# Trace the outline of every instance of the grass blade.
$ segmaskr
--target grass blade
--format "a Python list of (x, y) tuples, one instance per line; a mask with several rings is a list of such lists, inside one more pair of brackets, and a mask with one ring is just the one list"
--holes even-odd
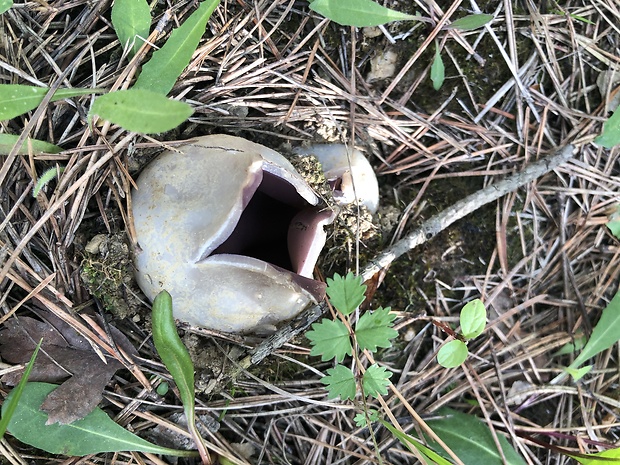
[(17, 407), (31, 372), (43, 339), (41, 339), (35, 349), (17, 386), (11, 391), (11, 400), (7, 399), (2, 409), (2, 415), (0, 419), (0, 439), (2, 439), (10, 421)]
[(367, 27), (385, 24), (389, 22), (401, 20), (419, 20), (416, 16), (411, 15), (392, 10), (370, 0), (315, 0), (310, 3), (310, 9), (343, 26)]
[[(30, 139), (23, 142), (23, 143), (17, 153), (19, 155), (29, 155), (29, 148), (32, 148), (32, 153), (36, 155), (44, 153), (49, 153), (56, 154), (61, 152), (63, 148), (53, 144), (43, 141), (34, 139)], [(9, 134), (0, 134), (0, 155), (8, 155), (18, 140), (20, 136)]]
[[(7, 120), (15, 117), (34, 109), (38, 106), (49, 91), (49, 88), (43, 87), (12, 84), (0, 84), (0, 120)], [(70, 89), (58, 89), (54, 94), (51, 101), (55, 101), (78, 96), (89, 95), (95, 93), (101, 93), (102, 89), (88, 89), (72, 88)]]

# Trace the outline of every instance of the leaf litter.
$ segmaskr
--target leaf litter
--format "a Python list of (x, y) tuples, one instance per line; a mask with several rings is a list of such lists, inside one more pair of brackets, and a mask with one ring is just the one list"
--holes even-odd
[[(106, 355), (104, 361), (101, 354), (94, 351), (90, 343), (73, 328), (49, 312), (40, 312), (43, 321), (26, 316), (8, 320), (0, 333), (0, 355), (10, 363), (24, 363), (29, 360), (36, 347), (36, 341), (42, 339), (41, 350), (30, 375), (30, 380), (49, 383), (63, 383), (46, 397), (41, 407), (49, 416), (46, 424), (68, 424), (85, 417), (101, 402), (103, 391), (115, 372), (123, 367), (122, 363)], [(137, 355), (135, 348), (123, 334), (111, 325), (110, 330), (116, 343), (127, 353)], [(16, 371), (3, 376), (2, 381), (10, 385), (16, 385), (21, 377), (22, 371)]]

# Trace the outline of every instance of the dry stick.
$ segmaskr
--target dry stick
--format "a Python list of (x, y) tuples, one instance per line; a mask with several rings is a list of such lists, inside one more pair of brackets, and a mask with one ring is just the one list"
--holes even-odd
[(529, 165), (524, 170), (468, 196), (440, 213), (432, 217), (372, 260), (360, 274), (365, 282), (382, 269), (390, 265), (394, 260), (430, 239), (460, 219), (489, 203), (496, 200), (553, 170), (571, 158), (574, 146), (568, 145), (552, 155)]

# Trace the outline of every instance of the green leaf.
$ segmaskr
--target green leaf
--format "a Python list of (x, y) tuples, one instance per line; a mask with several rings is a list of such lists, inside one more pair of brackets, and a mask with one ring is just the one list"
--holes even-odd
[(13, 5), (13, 0), (0, 0), (0, 14), (2, 14), (9, 10)]
[(95, 115), (120, 126), (129, 131), (141, 133), (161, 133), (173, 129), (189, 118), (193, 111), (190, 105), (186, 103), (170, 99), (160, 94), (151, 91), (135, 89), (129, 89), (106, 94), (96, 99), (89, 114), (89, 120)]
[(603, 128), (602, 134), (593, 140), (595, 143), (604, 147), (610, 149), (619, 144), (620, 144), (620, 106), (614, 112), (610, 118), (604, 123)]
[(60, 173), (64, 171), (64, 167), (52, 167), (44, 172), (39, 179), (35, 185), (33, 189), (33, 197), (36, 198), (41, 189), (48, 183), (52, 180)]
[(493, 20), (495, 16), (488, 14), (472, 14), (459, 19), (453, 22), (446, 27), (449, 29), (456, 29), (464, 31), (473, 30), (481, 27)]
[(416, 16), (403, 13), (386, 8), (377, 3), (370, 0), (314, 0), (310, 5), (310, 9), (343, 26), (367, 27), (385, 24), (389, 22), (403, 20), (419, 20)]
[[(26, 139), (17, 153), (19, 155), (29, 155), (29, 142), (32, 149), (33, 154), (50, 153), (54, 154), (59, 153), (64, 149), (60, 147), (47, 142), (34, 139)], [(18, 140), (20, 136), (8, 134), (0, 134), (0, 155), (8, 155)]]
[(148, 37), (151, 23), (150, 9), (146, 0), (115, 0), (112, 9), (111, 18), (114, 29), (122, 47), (125, 47), (133, 43), (130, 54), (134, 55), (142, 45), (143, 41)]
[(431, 79), (433, 83), (433, 87), (435, 90), (439, 90), (443, 84), (445, 77), (445, 69), (439, 48), (439, 46), (436, 42), (436, 47), (435, 56), (433, 62), (431, 66)]
[(574, 337), (574, 343), (568, 343), (561, 347), (559, 350), (552, 354), (552, 357), (569, 354), (571, 354), (582, 349), (586, 343), (586, 337), (584, 336)]
[(0, 439), (2, 439), (10, 421), (17, 407), (24, 390), (43, 340), (41, 338), (35, 349), (18, 384), (11, 392), (11, 397), (5, 401), (2, 410), (2, 415), (0, 418)]
[[(444, 418), (427, 420), (427, 423), (432, 429), (461, 460), (466, 465), (499, 465), (503, 464), (501, 456), (497, 450), (492, 433), (485, 424), (476, 417), (445, 408), (436, 411), (438, 415), (444, 416)], [(525, 465), (524, 461), (511, 446), (503, 435), (498, 434), (499, 443), (506, 458), (506, 465)], [(433, 441), (429, 438), (428, 445), (447, 458), (447, 453)]]
[(328, 375), (321, 379), (321, 382), (325, 385), (328, 392), (328, 397), (330, 400), (339, 396), (342, 400), (353, 399), (356, 394), (356, 384), (354, 375), (350, 369), (341, 365), (336, 365), (336, 367), (327, 370)]
[(439, 465), (452, 465), (452, 463), (439, 455), (434, 451), (423, 444), (413, 437), (405, 433), (398, 430), (385, 420), (379, 419), (379, 421), (406, 447), (413, 452), (414, 447), (417, 450), (428, 459)]
[(392, 375), (392, 373), (384, 367), (381, 367), (376, 364), (372, 364), (365, 372), (362, 379), (363, 386), (365, 395), (377, 398), (382, 395), (387, 395), (387, 388), (390, 383), (389, 379)]
[(616, 238), (620, 239), (620, 205), (616, 207), (616, 212), (611, 215), (609, 221), (606, 225), (610, 231)]
[(196, 11), (179, 27), (173, 31), (164, 45), (154, 53), (151, 59), (143, 66), (142, 71), (134, 85), (133, 89), (145, 89), (165, 95), (172, 89), (178, 78), (189, 63), (193, 54), (196, 50), (200, 40), (205, 31), (206, 25), (212, 13), (219, 4), (219, 0), (204, 0)]
[[(620, 462), (620, 448), (615, 448), (592, 454), (588, 454), (589, 458), (570, 456), (575, 460), (583, 465), (603, 465), (607, 463), (616, 463)], [(606, 460), (599, 460), (601, 459), (608, 459)], [(612, 459), (618, 459), (616, 460), (610, 460)]]
[(476, 299), (466, 304), (461, 311), (460, 316), (460, 322), (462, 334), (465, 339), (472, 339), (482, 334), (486, 325), (486, 310), (484, 305), (480, 299)]
[[(98, 407), (84, 418), (67, 425), (56, 424), (46, 425), (48, 415), (39, 409), (47, 395), (58, 386), (45, 383), (28, 383), (25, 387), (14, 414), (9, 423), (8, 430), (14, 437), (26, 444), (53, 454), (60, 454), (70, 456), (82, 456), (104, 452), (137, 451), (180, 456), (195, 456), (195, 452), (175, 450), (154, 445), (129, 432), (116, 423)], [(2, 412), (4, 416), (8, 401), (14, 394), (13, 390), (2, 407)]]
[(583, 367), (578, 369), (568, 367), (564, 369), (567, 373), (573, 377), (574, 381), (578, 381), (579, 380), (588, 373), (592, 369), (592, 365), (587, 365)]
[(612, 347), (616, 342), (620, 341), (620, 290), (614, 297), (603, 311), (600, 319), (594, 328), (590, 337), (583, 350), (575, 359), (568, 368), (575, 369), (582, 365), (585, 361), (591, 358), (597, 354)]
[(364, 294), (367, 288), (362, 282), (361, 276), (356, 276), (350, 271), (345, 278), (336, 273), (333, 279), (327, 278), (327, 287), (326, 291), (333, 306), (344, 315), (348, 315), (355, 311), (364, 300), (365, 298)]
[(376, 353), (378, 347), (387, 348), (392, 346), (390, 340), (398, 336), (398, 332), (391, 327), (393, 321), (397, 316), (391, 312), (389, 307), (384, 309), (380, 307), (373, 312), (367, 312), (361, 316), (356, 325), (355, 336), (361, 349), (366, 349)]
[[(22, 85), (10, 84), (0, 84), (0, 120), (7, 120), (25, 113), (38, 107), (38, 106), (49, 91), (49, 88), (43, 87)], [(51, 101), (55, 101), (78, 96), (89, 95), (95, 93), (101, 93), (102, 89), (88, 89), (72, 88), (70, 89), (58, 89), (54, 94)]]
[(569, 14), (567, 15), (576, 20), (587, 24), (593, 25), (596, 24), (592, 21), (582, 16), (581, 16), (574, 14)]
[(453, 368), (459, 366), (466, 360), (468, 353), (467, 345), (459, 340), (452, 340), (441, 347), (437, 355), (438, 364), (446, 368)]
[(194, 367), (189, 353), (178, 335), (173, 315), (172, 298), (168, 292), (164, 290), (159, 293), (153, 302), (152, 315), (152, 322), (153, 340), (157, 351), (164, 364), (172, 376), (178, 388), (184, 408), (188, 422), (194, 419)]
[(370, 409), (365, 412), (358, 413), (354, 418), (354, 421), (358, 427), (364, 427), (369, 425), (369, 423), (373, 423), (379, 420), (379, 415), (377, 411), (373, 409)]
[(311, 342), (313, 346), (310, 354), (314, 356), (321, 356), (322, 361), (326, 361), (335, 358), (337, 362), (341, 362), (346, 355), (352, 356), (352, 348), (349, 331), (345, 325), (339, 320), (335, 321), (324, 319), (319, 323), (313, 323), (311, 331), (307, 332), (306, 336)]

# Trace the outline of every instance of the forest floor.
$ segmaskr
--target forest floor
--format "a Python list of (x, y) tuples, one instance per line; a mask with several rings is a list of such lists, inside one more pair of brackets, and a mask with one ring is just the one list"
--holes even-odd
[[(372, 281), (378, 286), (369, 307), (388, 306), (397, 314), (395, 345), (376, 354), (376, 359), (393, 372), (392, 384), (423, 419), (431, 419), (442, 406), (477, 416), (496, 434), (504, 435), (527, 464), (568, 464), (573, 460), (560, 452), (593, 453), (617, 443), (620, 433), (620, 376), (617, 345), (592, 358), (593, 369), (579, 382), (556, 379), (577, 355), (574, 351), (556, 352), (589, 335), (618, 289), (620, 246), (606, 225), (620, 204), (620, 151), (593, 144), (620, 93), (620, 8), (616, 0), (568, 0), (561, 5), (551, 2), (484, 0), (480, 2), (387, 0), (385, 6), (431, 19), (427, 22), (397, 22), (378, 28), (344, 28), (310, 11), (307, 2), (291, 0), (228, 0), (215, 9), (192, 61), (169, 95), (192, 104), (194, 115), (177, 129), (155, 137), (133, 134), (113, 125), (105, 134), (87, 124), (92, 96), (55, 101), (28, 114), (0, 123), (0, 133), (26, 135), (64, 148), (59, 154), (33, 153), (2, 158), (0, 169), (0, 331), (28, 316), (66, 315), (66, 322), (97, 347), (119, 337), (135, 349), (134, 365), (128, 363), (105, 383), (101, 405), (118, 423), (150, 440), (178, 448), (185, 433), (179, 424), (180, 401), (173, 391), (161, 397), (151, 386), (170, 379), (150, 340), (150, 306), (132, 280), (127, 198), (139, 170), (168, 142), (220, 132), (244, 137), (285, 153), (309, 141), (347, 142), (363, 150), (377, 172), (381, 190), (380, 208), (373, 220), (373, 234), (362, 239), (352, 234), (332, 233), (318, 269), (324, 278), (360, 269), (422, 222), (461, 199), (570, 144), (575, 147), (572, 159), (555, 170), (469, 215), (395, 261)], [(222, 334), (184, 326), (180, 332), (195, 362), (198, 412), (211, 422), (206, 441), (231, 463), (316, 464), (417, 463), (416, 457), (383, 428), (375, 429), (376, 446), (368, 429), (355, 426), (358, 404), (329, 399), (320, 378), (332, 364), (310, 356), (309, 341), (301, 334), (232, 379), (226, 376), (230, 363), (264, 341), (264, 337)], [(111, 0), (40, 0), (17, 3), (0, 18), (0, 83), (110, 89), (128, 64), (111, 25)], [(461, 367), (446, 370), (437, 363), (436, 352), (448, 336), (432, 321), (456, 326), (463, 303), (480, 297), (489, 311), (485, 332), (469, 344), (469, 360)], [(99, 454), (82, 459), (51, 456), (7, 436), (0, 443), (0, 463), (163, 463), (158, 457), (139, 453)], [(195, 10), (195, 1), (154, 2), (153, 25), (168, 11), (172, 13), (160, 41)], [(441, 26), (476, 11), (494, 15), (488, 26), (465, 32)], [(418, 426), (400, 400), (391, 393), (383, 400), (402, 428), (414, 434)], [(4, 355), (0, 361), (0, 403), (12, 389), (7, 379), (23, 366)], [(437, 43), (445, 64), (445, 83), (435, 91), (429, 74)], [(32, 187), (42, 172), (57, 165), (65, 170), (33, 198)]]

